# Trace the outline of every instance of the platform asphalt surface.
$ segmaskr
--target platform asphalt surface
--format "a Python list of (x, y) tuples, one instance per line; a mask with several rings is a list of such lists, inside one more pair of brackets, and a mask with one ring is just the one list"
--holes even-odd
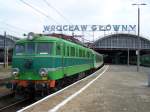
[(73, 100), (71, 101), (58, 111), (63, 112), (150, 112), (150, 89), (147, 85), (147, 73), (150, 73), (148, 68), (141, 68), (141, 72), (137, 73), (136, 71), (136, 67), (134, 66), (129, 66), (131, 67), (125, 66), (117, 66), (114, 65), (110, 66), (107, 72), (86, 90)]
[[(59, 112), (150, 112), (150, 87), (147, 87), (147, 74), (150, 73), (150, 72), (149, 68), (142, 67), (140, 68), (140, 72), (136, 72), (136, 66), (130, 66), (110, 65), (107, 71), (93, 83), (78, 95), (67, 103), (57, 110)], [(29, 112), (47, 112), (49, 111), (65, 100), (70, 96), (82, 88), (90, 82), (96, 75), (93, 77), (89, 78), (89, 79), (82, 82), (69, 88), (63, 92), (53, 97), (35, 105), (31, 108), (30, 108), (24, 111)], [(99, 71), (97, 75), (101, 73)]]

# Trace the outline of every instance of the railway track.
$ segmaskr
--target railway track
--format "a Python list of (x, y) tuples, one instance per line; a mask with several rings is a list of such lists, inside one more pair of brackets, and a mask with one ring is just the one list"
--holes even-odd
[(0, 79), (0, 86), (4, 86), (10, 79), (11, 78), (7, 78), (3, 79)]
[(15, 103), (5, 106), (1, 108), (0, 107), (0, 111), (7, 109), (13, 106), (22, 102), (26, 100), (27, 99), (23, 99), (23, 100), (15, 102)]
[(19, 99), (15, 99), (14, 97), (12, 98), (7, 98), (7, 101), (6, 99), (1, 102), (0, 100), (0, 112), (15, 112), (20, 109), (21, 109), (26, 106), (34, 102), (36, 101), (34, 101), (29, 98)]
[[(18, 110), (22, 109), (22, 108), (27, 106), (30, 105), (30, 104), (35, 102), (36, 101), (38, 100), (34, 100), (30, 98), (29, 100), (29, 98), (23, 99), (18, 100), (13, 97), (11, 96), (13, 95), (8, 95), (10, 94), (7, 95), (2, 97), (2, 99), (0, 96), (0, 112), (16, 112)], [(69, 85), (73, 83), (76, 83), (74, 82), (70, 82), (72, 83), (68, 83), (68, 84), (61, 88), (62, 89)], [(80, 79), (84, 78), (86, 77), (82, 77), (78, 80), (82, 80)], [(87, 76), (91, 74), (89, 72)], [(52, 93), (50, 94), (52, 94), (56, 92), (56, 91)]]
[(14, 98), (16, 97), (12, 96), (6, 96), (8, 95), (1, 97), (0, 100), (0, 109), (7, 106), (8, 105), (9, 105), (18, 101), (19, 100)]
[[(8, 95), (4, 96), (1, 98), (0, 96), (0, 112), (16, 112), (18, 110), (22, 109), (22, 108), (27, 106), (30, 105), (30, 104), (35, 102), (37, 100), (29, 99), (29, 98), (18, 100), (11, 96), (12, 95), (8, 96), (10, 95), (6, 96)], [(55, 93), (54, 91), (52, 94)], [(62, 90), (64, 88), (63, 86)], [(74, 83), (73, 81), (72, 83)], [(66, 86), (68, 86), (67, 84)]]
[(4, 97), (13, 96), (14, 92), (10, 89), (6, 88), (6, 86), (0, 86), (0, 99), (2, 99)]
[(0, 100), (8, 97), (13, 97), (14, 96), (14, 92), (10, 92), (0, 95)]

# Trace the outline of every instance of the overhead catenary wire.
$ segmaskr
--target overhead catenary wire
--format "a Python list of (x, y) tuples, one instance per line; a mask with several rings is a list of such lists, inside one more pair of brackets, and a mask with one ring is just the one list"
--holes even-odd
[(24, 1), (25, 0), (20, 0), (21, 2), (34, 10), (40, 14), (44, 16), (50, 20), (51, 20), (57, 24), (59, 24), (57, 21), (50, 16), (43, 12), (37, 8), (36, 8), (32, 5), (31, 4)]
[[(52, 9), (61, 17), (68, 23), (72, 25), (74, 24), (67, 18), (56, 8), (50, 3), (46, 0), (43, 0), (44, 3), (51, 9)], [(74, 30), (72, 33), (74, 34)], [(62, 30), (61, 33), (63, 33)]]
[(6, 32), (9, 31), (9, 34), (14, 34), (18, 35), (18, 31), (17, 33), (13, 28), (13, 30), (9, 28), (5, 29), (5, 28), (1, 26), (0, 29), (1, 32), (2, 30), (2, 34), (5, 30)]
[[(6, 25), (8, 27), (14, 30), (15, 28), (18, 32), (18, 30), (25, 32), (29, 32), (29, 31), (20, 27), (13, 25), (9, 23), (4, 20), (0, 20), (1, 23)], [(2, 26), (2, 25), (1, 24), (1, 26)]]
[(72, 24), (72, 22), (68, 19), (56, 8), (50, 3), (46, 0), (42, 0), (47, 4), (48, 7), (52, 9), (60, 16), (67, 22), (70, 24)]
[(16, 29), (8, 26), (0, 26), (0, 30), (3, 31), (10, 31), (17, 34), (18, 32), (17, 33), (18, 30), (17, 29), (15, 30)]
[(20, 30), (24, 32), (29, 32), (26, 30), (21, 28), (10, 24), (5, 22), (6, 25), (14, 28), (18, 30)]
[[(59, 15), (67, 22), (72, 25), (74, 24), (59, 11), (59, 10), (46, 0), (42, 0), (47, 4), (48, 7), (52, 9)], [(82, 36), (82, 40), (83, 39), (90, 42), (90, 40), (84, 39)], [(89, 36), (91, 35), (89, 34), (88, 34)], [(73, 31), (73, 33), (74, 33), (74, 32)]]
[[(24, 0), (20, 0), (21, 2), (34, 10), (40, 14), (51, 20), (52, 20), (56, 23), (59, 24), (57, 21), (47, 14), (43, 12), (29, 3), (25, 2)], [(47, 0), (43, 0), (48, 6), (49, 7), (56, 11), (65, 21), (73, 25), (71, 21), (64, 16), (63, 14), (58, 11), (58, 9), (57, 9), (50, 4)], [(89, 34), (88, 34), (89, 36), (91, 35)], [(85, 39), (84, 38), (84, 40), (85, 40)], [(89, 39), (89, 41), (90, 41), (90, 40)]]

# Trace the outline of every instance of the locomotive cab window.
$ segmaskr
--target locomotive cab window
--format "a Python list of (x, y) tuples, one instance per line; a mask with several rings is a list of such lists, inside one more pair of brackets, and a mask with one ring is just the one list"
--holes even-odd
[(28, 43), (27, 46), (26, 53), (29, 54), (34, 54), (35, 52), (35, 44), (33, 43)]
[(37, 53), (40, 54), (50, 54), (52, 50), (52, 43), (38, 43), (37, 48)]
[(18, 43), (15, 47), (15, 51), (16, 55), (22, 55), (25, 51), (25, 45), (19, 44)]

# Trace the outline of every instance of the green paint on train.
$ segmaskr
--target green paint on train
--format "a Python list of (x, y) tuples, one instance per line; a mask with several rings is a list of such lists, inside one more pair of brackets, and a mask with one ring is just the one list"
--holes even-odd
[(82, 46), (59, 38), (46, 36), (38, 35), (34, 35), (33, 39), (25, 39), (19, 40), (16, 44), (13, 54), (13, 60), (12, 65), (13, 69), (12, 73), (13, 75), (13, 79), (20, 80), (56, 80), (69, 76), (88, 70), (100, 67), (103, 63), (103, 55), (100, 54), (94, 51), (93, 50)]

